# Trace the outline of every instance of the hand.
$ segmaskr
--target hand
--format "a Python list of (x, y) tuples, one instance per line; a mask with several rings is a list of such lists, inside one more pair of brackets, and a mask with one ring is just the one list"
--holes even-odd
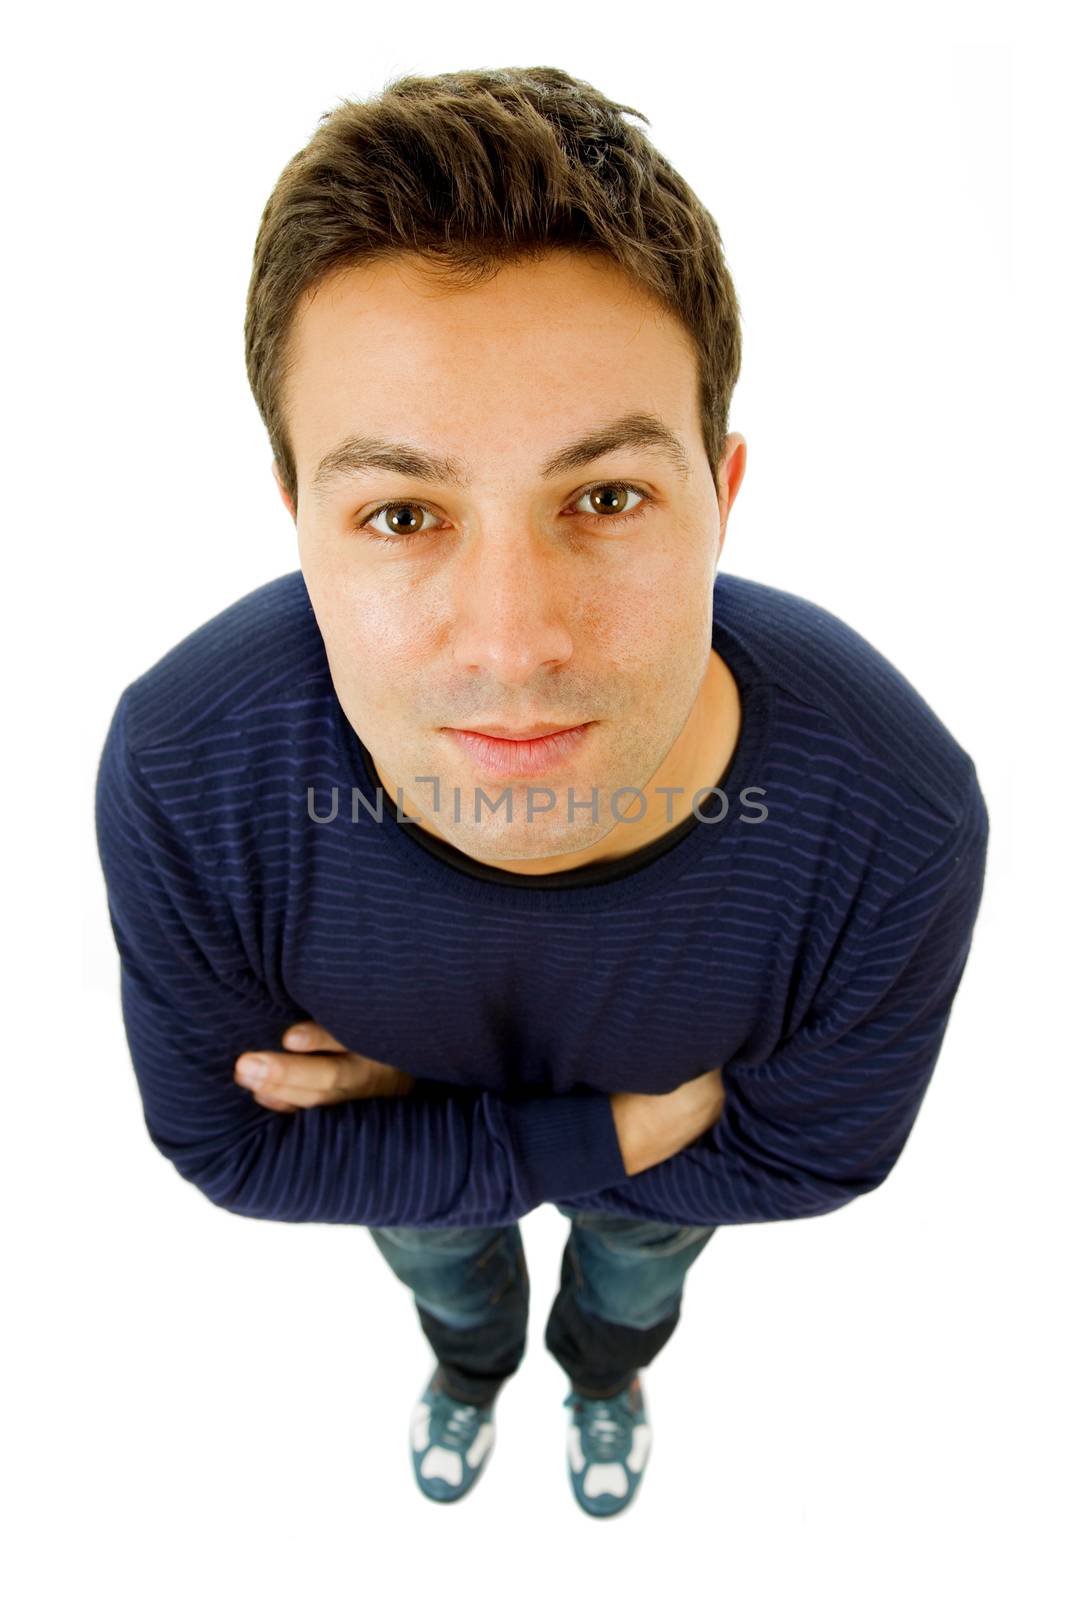
[[(252, 1090), (255, 1101), (269, 1109), (288, 1112), (307, 1107), (336, 1103), (347, 1099), (408, 1094), (417, 1080), (396, 1068), (350, 1051), (318, 1024), (310, 1020), (293, 1025), (283, 1036), (286, 1052), (259, 1051), (238, 1058), (235, 1079)], [(263, 1062), (266, 1071), (256, 1077), (254, 1064)]]
[(627, 1175), (631, 1176), (673, 1156), (707, 1131), (717, 1120), (725, 1104), (725, 1091), (722, 1084), (722, 1068), (716, 1068), (685, 1082), (667, 1094), (616, 1092), (610, 1096), (620, 1149)]

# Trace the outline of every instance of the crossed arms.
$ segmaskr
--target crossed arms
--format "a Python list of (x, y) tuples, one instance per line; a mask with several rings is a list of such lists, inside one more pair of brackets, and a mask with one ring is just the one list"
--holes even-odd
[[(714, 1068), (668, 1096), (581, 1092), (521, 1099), (421, 1080), (392, 1081), (392, 1067), (354, 1056), (348, 1067), (364, 1074), (361, 1092), (302, 1105), (289, 1115), (243, 1088), (235, 1076), (237, 1058), (258, 1052), (282, 1059), (287, 1029), (306, 1019), (272, 996), (245, 962), (222, 908), (190, 899), (191, 863), (127, 749), (122, 701), (104, 747), (97, 783), (97, 835), (120, 966), (123, 1018), (148, 1132), (155, 1146), (214, 1203), (240, 1214), (273, 1220), (447, 1226), (512, 1222), (546, 1200), (591, 1201), (602, 1210), (687, 1224), (781, 1220), (833, 1210), (884, 1181), (904, 1146), (933, 1070), (967, 956), (981, 893), (987, 823), (980, 795), (962, 833), (945, 841), (835, 968), (800, 1028), (763, 1062)], [(320, 1035), (310, 1055), (345, 1054)]]

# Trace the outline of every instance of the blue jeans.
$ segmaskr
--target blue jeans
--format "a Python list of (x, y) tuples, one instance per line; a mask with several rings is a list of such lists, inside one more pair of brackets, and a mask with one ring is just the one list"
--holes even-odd
[[(580, 1395), (604, 1397), (619, 1393), (667, 1342), (678, 1323), (686, 1273), (716, 1228), (644, 1221), (607, 1214), (579, 1211), (559, 1203), (556, 1208), (572, 1222), (563, 1254), (560, 1283), (545, 1330), (545, 1344)], [(526, 1350), (529, 1280), (519, 1225), (445, 1228), (369, 1227), (368, 1231), (396, 1276), (412, 1291), (420, 1323), (442, 1369), (442, 1386), (457, 1400), (486, 1405), (517, 1370)]]

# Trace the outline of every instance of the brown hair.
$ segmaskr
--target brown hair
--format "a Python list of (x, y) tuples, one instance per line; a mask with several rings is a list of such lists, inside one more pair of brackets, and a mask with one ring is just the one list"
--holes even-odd
[(740, 313), (716, 222), (693, 191), (639, 129), (624, 122), (622, 113), (648, 118), (555, 67), (474, 70), (394, 79), (371, 101), (342, 103), (322, 117), (308, 144), (285, 166), (265, 206), (256, 239), (244, 329), (247, 374), (285, 487), (297, 506), (296, 467), (284, 412), (284, 389), (293, 362), (289, 336), (300, 297), (334, 271), (403, 251), (418, 252), (446, 286), (474, 286), (509, 262), (540, 257), (554, 247), (601, 251), (689, 329), (697, 359), (703, 440), (718, 491), (717, 467), (726, 439), (729, 408), (741, 361)]

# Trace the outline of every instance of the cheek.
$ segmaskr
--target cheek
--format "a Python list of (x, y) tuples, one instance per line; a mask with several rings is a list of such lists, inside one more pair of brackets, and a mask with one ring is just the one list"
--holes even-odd
[(380, 661), (384, 671), (406, 659), (419, 660), (431, 631), (425, 596), (413, 591), (411, 581), (399, 572), (369, 571), (343, 540), (317, 538), (309, 531), (301, 540), (301, 566), (309, 597), (333, 666), (352, 678), (357, 666), (375, 671)]
[(376, 685), (387, 693), (389, 685), (400, 693), (426, 663), (432, 650), (433, 632), (421, 623), (409, 604), (402, 605), (374, 593), (361, 592), (348, 598), (334, 594), (328, 603), (324, 635), (333, 669), (355, 687)]
[(409, 582), (362, 592), (359, 597), (359, 628), (361, 643), (374, 673), (381, 678), (390, 675), (398, 679), (425, 666), (439, 651), (447, 627), (429, 592), (414, 589)]
[(619, 580), (598, 590), (583, 609), (580, 620), (584, 644), (617, 671), (631, 676), (651, 669), (657, 676), (662, 663), (682, 658), (692, 642), (710, 635), (710, 601), (702, 588), (700, 575), (680, 569), (677, 564), (665, 559), (619, 576)]

